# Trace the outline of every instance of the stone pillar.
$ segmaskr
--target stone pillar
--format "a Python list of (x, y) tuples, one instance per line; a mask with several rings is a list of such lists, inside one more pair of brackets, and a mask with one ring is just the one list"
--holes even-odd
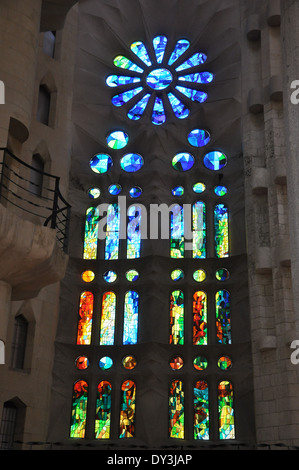
[(9, 316), (10, 308), (11, 292), (12, 290), (10, 284), (4, 281), (0, 280), (0, 341), (4, 341), (4, 345), (6, 343), (7, 331)]

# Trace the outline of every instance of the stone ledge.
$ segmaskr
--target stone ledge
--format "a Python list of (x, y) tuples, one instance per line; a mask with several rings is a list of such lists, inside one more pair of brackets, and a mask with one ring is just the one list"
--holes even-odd
[(258, 344), (259, 349), (261, 352), (276, 349), (277, 345), (277, 341), (276, 336), (264, 336), (259, 339)]

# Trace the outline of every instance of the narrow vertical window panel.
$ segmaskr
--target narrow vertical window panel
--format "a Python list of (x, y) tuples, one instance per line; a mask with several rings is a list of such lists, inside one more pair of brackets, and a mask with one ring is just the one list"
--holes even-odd
[(96, 207), (91, 207), (87, 209), (86, 214), (85, 230), (84, 239), (84, 244), (83, 259), (96, 259), (97, 257), (98, 230), (99, 215), (99, 211)]
[(179, 380), (173, 380), (170, 386), (169, 399), (169, 437), (173, 438), (184, 439), (184, 397), (183, 382)]
[(119, 241), (120, 219), (120, 212), (118, 204), (114, 203), (108, 206), (107, 215), (106, 237), (105, 254), (105, 260), (118, 259), (119, 253)]
[(215, 253), (217, 258), (224, 258), (229, 256), (229, 238), (228, 209), (222, 204), (217, 204), (214, 210), (214, 218), (215, 240)]
[(235, 439), (235, 434), (234, 411), (234, 404), (233, 389), (232, 384), (228, 381), (222, 381), (218, 387), (218, 401), (219, 423), (219, 439), (223, 440), (226, 439)]
[(95, 430), (95, 439), (109, 439), (111, 431), (111, 400), (112, 388), (111, 384), (107, 381), (101, 381), (98, 386), (97, 391), (96, 407)]
[(77, 336), (77, 344), (86, 345), (91, 344), (92, 324), (93, 316), (93, 311), (94, 297), (92, 292), (85, 291), (81, 294), (80, 298), (79, 317)]
[(184, 229), (183, 208), (177, 204), (172, 207), (170, 222), (170, 254), (171, 258), (184, 258)]
[(131, 380), (127, 380), (122, 383), (121, 392), (120, 419), (120, 431), (119, 438), (133, 438), (135, 435), (135, 413), (136, 391), (136, 384)]
[(206, 258), (206, 208), (205, 203), (201, 202), (202, 201), (197, 201), (193, 206), (192, 216), (193, 220), (193, 258), (197, 258), (202, 259)]
[(209, 440), (209, 401), (208, 384), (204, 381), (197, 381), (194, 388), (194, 440)]
[(114, 345), (115, 325), (116, 301), (116, 296), (114, 292), (107, 292), (103, 294), (102, 305), (101, 317), (100, 338), (100, 345)]
[(206, 293), (201, 291), (196, 291), (193, 296), (193, 345), (207, 345), (207, 297)]
[(88, 386), (87, 382), (83, 380), (78, 380), (74, 385), (73, 391), (72, 408), (71, 416), (70, 437), (73, 438), (85, 438), (86, 420), (87, 413), (88, 393)]
[(130, 259), (140, 258), (141, 246), (141, 219), (142, 215), (141, 212), (141, 208), (137, 206), (130, 206), (128, 210), (128, 214), (127, 237), (127, 258)]
[(124, 319), (123, 342), (124, 345), (129, 344), (137, 344), (138, 328), (138, 318), (139, 300), (139, 296), (137, 292), (133, 291), (128, 291), (125, 296), (124, 313)]
[(182, 291), (176, 290), (171, 293), (170, 304), (170, 344), (184, 344), (184, 295)]
[(216, 317), (216, 329), (217, 339), (218, 343), (225, 344), (231, 344), (231, 323), (230, 300), (230, 293), (225, 290), (221, 290), (216, 293), (215, 297)]

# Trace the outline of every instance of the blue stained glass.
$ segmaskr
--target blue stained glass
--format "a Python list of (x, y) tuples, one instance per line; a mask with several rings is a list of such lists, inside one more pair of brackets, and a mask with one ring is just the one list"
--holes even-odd
[(137, 41), (131, 44), (131, 49), (147, 66), (151, 66), (152, 65), (146, 48), (144, 44), (140, 41)]
[(106, 271), (103, 275), (104, 280), (108, 283), (112, 283), (117, 279), (117, 275), (114, 271), (108, 270), (110, 271)]
[(121, 185), (117, 184), (113, 184), (109, 186), (108, 191), (111, 195), (117, 195), (121, 192), (122, 188)]
[(141, 79), (137, 77), (121, 76), (115, 75), (111, 75), (106, 78), (106, 84), (110, 87), (115, 87), (123, 85), (129, 85), (127, 84), (137, 83), (141, 81)]
[(226, 166), (227, 162), (227, 157), (221, 152), (217, 151), (213, 151), (208, 153), (204, 156), (204, 157), (203, 161), (205, 166), (209, 169), (216, 171), (221, 169)]
[(142, 189), (139, 187), (134, 187), (130, 189), (129, 193), (132, 198), (136, 198), (139, 197), (142, 193)]
[(167, 38), (164, 36), (157, 36), (157, 37), (153, 39), (153, 45), (155, 50), (156, 58), (158, 63), (161, 63), (163, 59), (167, 43)]
[(188, 108), (176, 97), (171, 93), (169, 93), (168, 96), (169, 100), (173, 110), (176, 117), (180, 119), (184, 119), (187, 118), (190, 112)]
[(227, 194), (227, 188), (224, 186), (218, 186), (214, 188), (214, 191), (217, 196), (223, 196)]
[(98, 188), (90, 188), (88, 191), (88, 196), (92, 199), (97, 199), (101, 194), (101, 190)]
[(206, 145), (207, 145), (210, 140), (210, 135), (206, 130), (202, 129), (193, 129), (188, 135), (188, 140), (191, 145), (197, 147), (202, 147)]
[(164, 123), (166, 121), (166, 117), (162, 99), (160, 97), (156, 97), (153, 109), (152, 116), (152, 123), (156, 125), (160, 125)]
[(129, 90), (114, 96), (113, 95), (112, 101), (111, 99), (113, 105), (118, 107), (121, 106), (122, 106), (129, 101), (135, 96), (143, 90), (143, 88), (141, 87), (139, 87), (132, 90)]
[(173, 79), (172, 75), (170, 71), (164, 68), (158, 68), (160, 69), (155, 69), (150, 72), (147, 77), (146, 81), (148, 85), (152, 88), (156, 90), (161, 90), (167, 88), (171, 83)]
[(175, 71), (179, 71), (183, 70), (202, 64), (207, 60), (207, 56), (205, 54), (201, 53), (196, 53), (188, 59), (175, 69), (177, 70)]
[(113, 165), (113, 162), (111, 157), (107, 154), (97, 154), (90, 160), (89, 164), (92, 171), (96, 173), (104, 173), (108, 171)]
[(130, 153), (125, 155), (124, 155), (120, 161), (121, 168), (125, 171), (128, 172), (134, 172), (138, 171), (142, 167), (144, 162), (142, 156), (138, 154), (134, 153)]
[(105, 253), (105, 260), (118, 259), (119, 243), (120, 216), (119, 206), (115, 203), (108, 205), (107, 216), (106, 238)]
[(197, 101), (200, 103), (202, 103), (206, 101), (208, 96), (205, 92), (180, 86), (176, 86), (176, 89), (193, 101)]
[(193, 184), (193, 190), (194, 192), (199, 194), (200, 193), (204, 192), (206, 188), (205, 184), (200, 182)]
[(188, 49), (190, 45), (190, 43), (189, 41), (185, 39), (180, 39), (182, 40), (178, 40), (174, 49), (168, 62), (169, 65), (171, 65)]
[(172, 194), (175, 196), (182, 196), (184, 193), (184, 188), (181, 186), (177, 186), (172, 189)]
[(122, 131), (114, 131), (107, 136), (106, 140), (109, 147), (115, 149), (119, 149), (124, 148), (127, 144), (129, 139), (128, 134)]
[(141, 73), (143, 72), (143, 69), (139, 67), (127, 58), (124, 56), (120, 56), (122, 55), (115, 57), (114, 62), (113, 60), (114, 65), (120, 68), (129, 70)]
[(186, 171), (190, 169), (191, 169), (194, 164), (194, 157), (190, 154), (186, 152), (182, 152), (175, 155), (172, 160), (172, 164), (173, 168), (179, 171)]
[(130, 206), (128, 210), (128, 214), (127, 237), (127, 259), (133, 259), (140, 258), (141, 240), (141, 208), (137, 206)]
[(199, 83), (204, 84), (212, 82), (214, 77), (212, 73), (208, 72), (202, 72), (200, 73), (196, 73), (179, 77), (178, 80), (182, 81), (186, 81), (195, 83)]
[(139, 120), (144, 112), (145, 109), (148, 103), (149, 99), (151, 95), (150, 94), (146, 94), (140, 101), (138, 101), (136, 105), (132, 108), (131, 108), (127, 114), (130, 119), (133, 120)]
[(124, 316), (123, 345), (130, 344), (137, 344), (138, 322), (138, 310), (139, 296), (137, 292), (133, 291), (128, 291), (125, 296)]

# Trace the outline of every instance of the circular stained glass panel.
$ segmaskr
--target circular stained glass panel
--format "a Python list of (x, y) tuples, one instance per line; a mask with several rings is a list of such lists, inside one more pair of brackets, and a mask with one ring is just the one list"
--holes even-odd
[(194, 164), (194, 158), (191, 154), (186, 152), (182, 152), (175, 155), (172, 160), (172, 165), (175, 170), (182, 171), (186, 171), (192, 168)]
[(133, 269), (128, 271), (127, 271), (126, 275), (126, 279), (130, 282), (134, 282), (135, 281), (139, 278), (139, 272)]
[(78, 370), (84, 370), (88, 368), (90, 364), (90, 363), (87, 357), (85, 356), (80, 356), (76, 359), (75, 364)]
[(227, 158), (226, 155), (221, 152), (217, 151), (214, 151), (210, 152), (205, 155), (203, 160), (204, 164), (208, 169), (216, 171), (221, 169), (226, 166), (227, 162)]
[(130, 196), (130, 197), (135, 198), (139, 197), (142, 193), (142, 189), (141, 188), (137, 186), (138, 187), (135, 187), (131, 188), (129, 192)]
[(227, 194), (227, 188), (224, 186), (216, 186), (214, 189), (215, 194), (218, 196), (223, 196)]
[(105, 281), (108, 283), (112, 283), (117, 279), (117, 275), (114, 271), (108, 270), (110, 271), (106, 271), (103, 276)]
[(90, 188), (88, 191), (88, 196), (92, 199), (97, 199), (99, 196), (100, 198), (101, 192), (99, 188)]
[(106, 356), (104, 357), (102, 357), (99, 361), (99, 368), (102, 370), (106, 370), (111, 368), (113, 364), (113, 362), (111, 358)]
[(87, 271), (84, 271), (81, 275), (82, 280), (85, 282), (92, 282), (94, 280), (95, 276), (94, 272), (90, 270), (85, 270)]
[(113, 166), (113, 162), (111, 157), (107, 154), (97, 154), (90, 160), (89, 164), (92, 171), (100, 174), (105, 173)]
[(123, 358), (122, 363), (123, 367), (128, 370), (130, 370), (134, 369), (137, 363), (137, 362), (134, 356), (127, 356)]
[(174, 370), (178, 370), (182, 368), (184, 363), (182, 357), (178, 356), (174, 356), (170, 361), (170, 367)]
[(120, 131), (119, 130), (111, 133), (106, 138), (108, 146), (113, 149), (120, 149), (124, 148), (127, 144), (129, 139), (128, 134), (124, 133), (126, 132)]
[(206, 369), (208, 365), (208, 361), (207, 361), (206, 357), (202, 356), (199, 356), (195, 358), (193, 362), (194, 368), (198, 370), (204, 370)]
[(206, 187), (205, 184), (198, 182), (193, 185), (193, 191), (198, 194), (199, 194), (205, 191)]
[(206, 272), (204, 270), (198, 269), (200, 270), (196, 270), (193, 274), (193, 279), (197, 282), (203, 282), (206, 278)]
[(177, 186), (172, 189), (172, 195), (175, 196), (182, 196), (184, 193), (184, 188), (181, 186)]
[(173, 79), (172, 75), (170, 71), (164, 68), (159, 68), (151, 71), (148, 75), (146, 81), (149, 86), (150, 87), (155, 90), (161, 90), (167, 88), (171, 83)]
[(180, 269), (176, 269), (171, 272), (171, 278), (173, 281), (177, 281), (183, 279), (184, 277), (184, 272)]
[(229, 279), (230, 275), (229, 271), (225, 268), (221, 268), (217, 270), (215, 276), (217, 280), (221, 281), (225, 281)]
[(220, 369), (222, 370), (226, 370), (232, 367), (232, 363), (231, 359), (227, 356), (224, 356), (220, 357), (217, 364)]
[(120, 161), (120, 165), (123, 170), (127, 172), (135, 172), (141, 169), (144, 163), (142, 156), (138, 154), (134, 153), (130, 153), (123, 156)]
[(203, 129), (193, 129), (188, 135), (188, 140), (191, 145), (195, 147), (202, 147), (206, 145), (207, 145), (210, 140), (210, 136), (209, 132)]
[(120, 184), (113, 184), (109, 186), (108, 191), (111, 195), (117, 195), (121, 192), (122, 188)]

